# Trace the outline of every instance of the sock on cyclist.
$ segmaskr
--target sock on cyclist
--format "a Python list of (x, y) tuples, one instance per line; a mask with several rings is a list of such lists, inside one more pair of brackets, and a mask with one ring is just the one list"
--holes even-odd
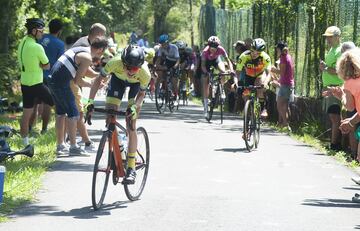
[(136, 169), (135, 168), (135, 162), (136, 152), (134, 153), (128, 153), (128, 168)]
[(263, 111), (265, 108), (265, 99), (261, 98), (259, 99), (261, 111)]
[(208, 100), (206, 97), (204, 100), (204, 110), (207, 111), (208, 109)]

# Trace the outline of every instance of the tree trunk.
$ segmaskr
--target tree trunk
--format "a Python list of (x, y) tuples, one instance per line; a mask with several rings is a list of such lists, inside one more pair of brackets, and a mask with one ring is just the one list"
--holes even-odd
[(225, 0), (221, 0), (220, 3), (221, 9), (225, 9), (226, 1)]
[(165, 23), (166, 17), (166, 15), (161, 14), (157, 14), (155, 11), (154, 20), (154, 41), (157, 41), (160, 35), (164, 33), (166, 33)]
[(353, 29), (354, 27), (353, 36), (353, 42), (356, 43), (357, 41), (357, 27), (359, 12), (359, 0), (355, 0), (354, 5), (354, 20)]
[(192, 4), (192, 0), (189, 0), (189, 5), (190, 9), (189, 7), (190, 15), (190, 25), (191, 29), (190, 27), (191, 35), (191, 46), (195, 45), (194, 44), (194, 24), (193, 19)]
[(11, 16), (12, 10), (10, 7), (10, 5), (11, 1), (3, 0), (1, 0), (0, 3), (2, 7), (0, 9), (0, 14), (2, 18), (2, 22), (4, 22), (0, 24), (0, 35), (1, 33), (0, 40), (0, 53), (8, 53), (9, 49), (9, 42), (8, 37), (9, 39), (10, 24), (10, 20), (9, 20)]
[(213, 3), (213, 0), (206, 0), (206, 4), (209, 5), (211, 5), (212, 7)]
[(157, 41), (158, 38), (161, 34), (166, 33), (167, 33), (166, 28), (166, 18), (173, 4), (173, 1), (153, 0), (152, 0), (154, 11), (154, 41)]

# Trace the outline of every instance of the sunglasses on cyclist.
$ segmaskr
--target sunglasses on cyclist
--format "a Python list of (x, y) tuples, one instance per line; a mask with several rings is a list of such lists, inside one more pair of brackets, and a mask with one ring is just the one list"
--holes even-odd
[(140, 67), (135, 67), (137, 66), (133, 67), (129, 66), (125, 66), (128, 71), (132, 73), (137, 73), (140, 69)]
[(218, 48), (219, 45), (215, 44), (210, 44), (209, 47), (214, 48)]

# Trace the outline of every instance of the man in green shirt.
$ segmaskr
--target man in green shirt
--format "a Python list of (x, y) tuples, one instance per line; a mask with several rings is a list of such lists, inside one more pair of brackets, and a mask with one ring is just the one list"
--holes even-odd
[[(336, 61), (340, 58), (341, 54), (341, 49), (340, 38), (341, 32), (339, 28), (335, 26), (328, 27), (323, 35), (326, 39), (327, 43), (330, 47), (330, 50), (326, 53), (325, 57), (325, 61), (321, 61), (319, 67), (322, 72), (322, 77), (324, 92), (329, 92), (326, 91), (328, 87), (339, 86), (343, 85), (343, 80), (339, 78), (336, 72)], [(331, 130), (332, 128), (331, 136), (331, 140), (330, 149), (337, 151), (341, 149), (340, 138), (340, 132), (339, 127), (341, 119), (340, 115), (341, 109), (341, 101), (336, 98), (330, 94), (324, 93), (325, 98), (323, 103), (324, 109), (329, 116), (331, 123)]]
[(49, 90), (43, 83), (43, 70), (47, 70), (50, 68), (50, 64), (43, 47), (35, 41), (39, 40), (42, 36), (44, 31), (45, 23), (40, 18), (31, 18), (26, 20), (27, 35), (21, 41), (18, 48), (18, 59), (21, 71), (21, 88), (23, 100), (23, 114), (20, 127), (20, 132), (25, 145), (29, 144), (28, 136), (29, 128), (29, 121), (36, 101), (40, 100), (46, 104), (53, 106), (54, 104)]

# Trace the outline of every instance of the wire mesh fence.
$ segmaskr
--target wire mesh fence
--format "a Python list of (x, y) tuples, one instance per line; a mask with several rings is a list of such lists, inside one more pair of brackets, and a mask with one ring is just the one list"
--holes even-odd
[(268, 43), (267, 50), (274, 62), (275, 56), (275, 43), (280, 40), (286, 41), (289, 45), (290, 51), (295, 63), (295, 77), (296, 87), (295, 91), (298, 96), (313, 97), (318, 98), (321, 96), (322, 84), (321, 73), (318, 68), (320, 60), (324, 59), (325, 53), (327, 49), (324, 37), (322, 35), (328, 26), (335, 25), (339, 27), (342, 31), (342, 41), (352, 41), (359, 45), (360, 39), (358, 36), (360, 23), (359, 12), (359, 0), (320, 0), (312, 2), (301, 3), (294, 1), (273, 1), (266, 3), (262, 1), (258, 1), (250, 9), (241, 9), (237, 11), (220, 10), (206, 4), (201, 7), (199, 22), (200, 41), (201, 45), (210, 35), (216, 35), (221, 39), (222, 44), (233, 58), (234, 52), (232, 44), (238, 40), (243, 40), (249, 37), (254, 38), (261, 37)]

